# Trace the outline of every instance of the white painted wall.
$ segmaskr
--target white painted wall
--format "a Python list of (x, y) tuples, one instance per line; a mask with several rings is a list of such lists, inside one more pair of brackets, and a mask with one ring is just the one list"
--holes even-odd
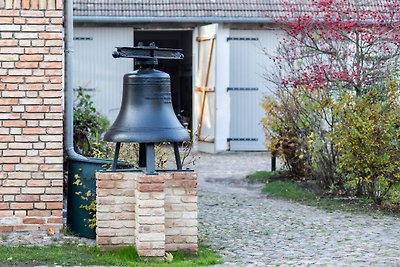
[[(268, 87), (272, 87), (262, 77), (265, 72), (271, 69), (272, 63), (260, 49), (264, 49), (269, 53), (273, 54), (283, 34), (279, 31), (269, 30), (233, 30), (217, 24), (195, 28), (193, 32), (193, 85), (196, 86), (197, 65), (199, 61), (197, 36), (216, 33), (216, 40), (214, 52), (215, 59), (211, 67), (215, 70), (210, 79), (210, 84), (216, 87), (216, 91), (208, 95), (206, 110), (207, 118), (203, 127), (204, 134), (215, 141), (211, 143), (201, 142), (195, 143), (194, 150), (202, 151), (211, 153), (222, 152), (229, 149), (228, 138), (232, 137), (232, 122), (235, 115), (232, 110), (232, 97), (226, 88), (234, 86), (256, 86), (260, 88), (257, 98), (248, 104), (250, 109), (256, 107), (258, 110), (256, 115), (249, 113), (245, 107), (243, 128), (247, 127), (246, 122), (259, 125), (258, 133), (261, 143), (257, 147), (245, 146), (237, 150), (265, 150), (263, 133), (259, 122), (264, 114), (260, 105), (263, 96), (268, 93)], [(111, 54), (115, 46), (131, 46), (134, 42), (133, 29), (129, 27), (75, 27), (74, 37), (83, 38), (89, 38), (88, 40), (80, 39), (74, 41), (74, 87), (82, 86), (96, 89), (93, 98), (96, 109), (109, 118), (111, 123), (115, 120), (120, 108), (122, 91), (123, 75), (133, 69), (133, 61), (128, 59), (112, 59)], [(240, 51), (233, 49), (231, 43), (227, 41), (227, 37), (258, 37), (259, 41), (253, 45), (252, 49)], [(200, 94), (195, 92), (193, 87), (193, 129), (197, 126), (199, 99)]]
[(75, 89), (81, 86), (90, 90), (88, 93), (93, 96), (94, 107), (102, 114), (106, 116), (113, 123), (119, 111), (121, 102), (123, 83), (123, 75), (133, 70), (133, 60), (129, 59), (113, 59), (112, 54), (116, 46), (132, 46), (133, 42), (133, 28), (127, 27), (74, 27), (74, 34), (73, 72), (73, 85)]

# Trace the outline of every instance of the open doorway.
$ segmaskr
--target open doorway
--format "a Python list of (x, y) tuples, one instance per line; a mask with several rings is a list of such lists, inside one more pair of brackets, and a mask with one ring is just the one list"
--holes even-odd
[(171, 79), (171, 90), (172, 102), (175, 113), (176, 114), (181, 117), (182, 122), (192, 131), (192, 124), (191, 120), (192, 116), (192, 41), (192, 30), (165, 30), (161, 31), (147, 30), (139, 30), (135, 29), (134, 38), (135, 42), (135, 46), (141, 41), (145, 46), (152, 42), (155, 42), (156, 46), (164, 48), (179, 48), (183, 49), (184, 58), (182, 61), (164, 60), (159, 60), (159, 64), (155, 68), (169, 74)]

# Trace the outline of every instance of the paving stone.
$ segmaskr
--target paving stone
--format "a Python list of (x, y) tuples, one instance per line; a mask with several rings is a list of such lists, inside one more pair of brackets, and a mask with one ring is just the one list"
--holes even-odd
[[(260, 170), (269, 170), (270, 160), (267, 153), (230, 153), (213, 155), (197, 153), (194, 168), (198, 173), (199, 191), (199, 237), (223, 257), (224, 263), (215, 267), (268, 266), (400, 266), (400, 250), (398, 246), (400, 238), (400, 219), (387, 216), (374, 216), (336, 211), (329, 212), (295, 203), (272, 199), (260, 192), (262, 185), (248, 185), (243, 178), (248, 174)], [(67, 242), (74, 242), (78, 244), (94, 245), (94, 240), (61, 235), (48, 236), (44, 233), (1, 233), (0, 244), (15, 245), (23, 244), (34, 245), (61, 244)]]
[(276, 200), (260, 193), (261, 187), (256, 185), (248, 186), (244, 179), (245, 175), (260, 170), (269, 170), (269, 159), (266, 153), (244, 153), (234, 154), (229, 153), (221, 155), (198, 154), (200, 158), (195, 166), (199, 181), (199, 231), (202, 239), (223, 257), (225, 263), (217, 266), (357, 266), (400, 266), (400, 251), (397, 246), (400, 239), (400, 219), (388, 216), (374, 216), (336, 211), (329, 212), (291, 202)]

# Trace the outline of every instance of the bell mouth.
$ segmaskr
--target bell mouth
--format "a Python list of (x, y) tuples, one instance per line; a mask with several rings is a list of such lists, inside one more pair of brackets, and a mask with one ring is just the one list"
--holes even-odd
[(162, 129), (156, 128), (123, 128), (125, 129), (112, 128), (104, 134), (104, 141), (111, 142), (126, 142), (147, 143), (170, 142), (178, 142), (187, 141), (191, 139), (186, 129), (182, 127), (178, 128), (166, 128)]

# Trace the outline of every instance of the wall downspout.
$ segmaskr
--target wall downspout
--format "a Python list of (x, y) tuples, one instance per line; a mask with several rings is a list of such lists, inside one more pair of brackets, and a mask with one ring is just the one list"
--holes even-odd
[[(88, 163), (96, 166), (91, 170), (93, 171), (97, 169), (102, 169), (103, 165), (111, 163), (112, 161), (108, 159), (90, 158), (77, 153), (74, 148), (74, 128), (73, 123), (74, 101), (73, 74), (73, 54), (74, 50), (73, 45), (73, 18), (74, 20), (73, 11), (73, 0), (65, 0), (64, 18), (65, 38), (65, 87), (64, 118), (64, 148), (69, 164), (69, 165)], [(119, 165), (124, 166), (130, 166), (129, 164), (118, 162)], [(71, 169), (71, 166), (68, 167)]]
[(74, 159), (87, 160), (87, 158), (75, 152), (74, 148), (73, 139), (73, 120), (74, 98), (72, 71), (73, 40), (73, 1), (71, 0), (64, 1), (65, 5), (64, 19), (65, 31), (65, 98), (64, 107), (65, 111), (64, 116), (64, 145), (66, 154), (68, 159)]
[[(86, 210), (80, 207), (91, 204), (96, 195), (96, 172), (104, 170), (111, 160), (94, 158), (89, 158), (79, 154), (74, 149), (74, 143), (73, 139), (74, 135), (73, 118), (74, 105), (73, 74), (72, 66), (73, 44), (73, 0), (65, 0), (64, 26), (65, 28), (65, 82), (64, 125), (64, 147), (67, 160), (66, 169), (68, 173), (67, 186), (68, 189), (66, 205), (67, 210), (66, 217), (68, 227), (75, 235), (94, 239), (96, 236), (95, 230), (89, 227), (87, 221), (92, 218)], [(78, 192), (82, 193), (83, 188), (93, 193), (92, 197), (87, 200), (82, 199)], [(77, 184), (78, 178), (80, 182)]]

